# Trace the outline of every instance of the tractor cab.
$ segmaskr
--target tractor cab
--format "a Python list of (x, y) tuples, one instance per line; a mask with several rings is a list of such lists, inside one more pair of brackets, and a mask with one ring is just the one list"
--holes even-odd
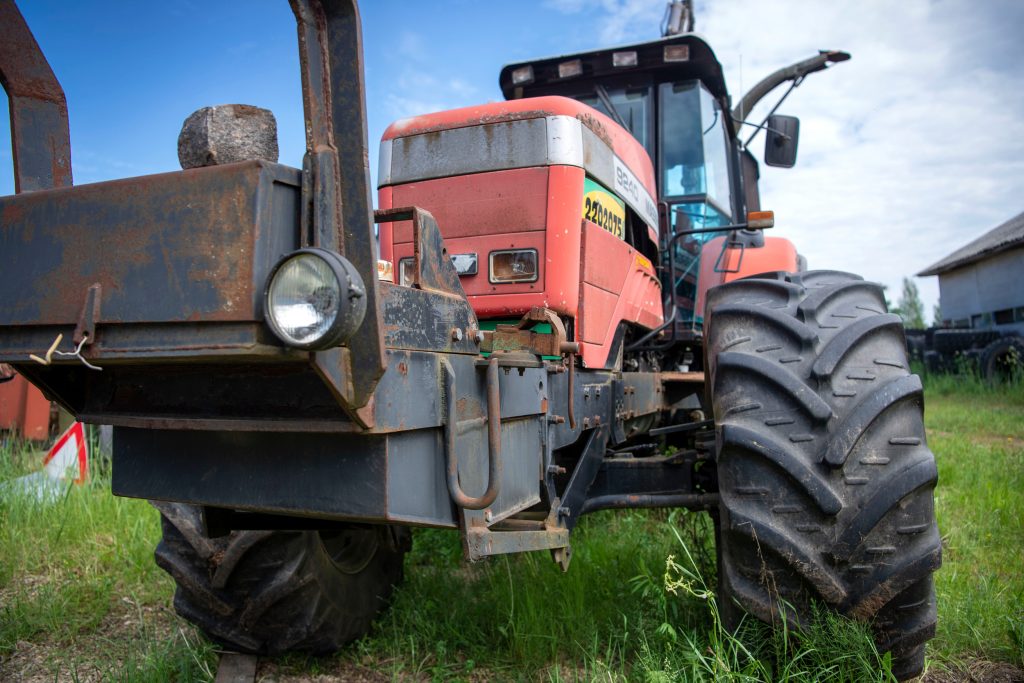
[[(679, 232), (729, 226), (745, 221), (746, 212), (758, 210), (757, 164), (749, 153), (740, 151), (722, 68), (710, 46), (696, 34), (684, 34), (633, 45), (508, 65), (501, 70), (500, 84), (505, 97), (512, 100), (558, 94), (584, 102), (629, 130), (645, 149), (654, 163), (658, 200), (666, 210), (660, 244), (666, 252), (671, 238)], [(674, 289), (665, 281), (665, 291), (675, 291), (676, 321), (694, 329), (703, 320), (696, 307), (703, 245), (724, 235), (725, 231), (686, 234), (672, 242), (676, 270)]]

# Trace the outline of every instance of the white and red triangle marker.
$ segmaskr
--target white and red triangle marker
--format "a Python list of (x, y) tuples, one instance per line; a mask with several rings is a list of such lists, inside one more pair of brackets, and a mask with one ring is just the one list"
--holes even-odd
[(82, 423), (75, 422), (59, 437), (44, 459), (42, 469), (9, 481), (0, 482), (0, 498), (10, 494), (27, 495), (36, 498), (39, 502), (48, 504), (56, 502), (71, 486), (83, 484), (88, 479), (88, 447)]
[[(81, 484), (86, 481), (88, 474), (88, 447), (85, 437), (82, 423), (76, 421), (59, 437), (44, 459), (43, 464), (43, 469), (50, 478), (59, 480), (73, 478), (74, 484)], [(70, 472), (74, 473), (71, 478)]]

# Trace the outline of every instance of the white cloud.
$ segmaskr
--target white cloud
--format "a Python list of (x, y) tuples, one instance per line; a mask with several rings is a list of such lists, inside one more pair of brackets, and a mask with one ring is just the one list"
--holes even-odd
[[(777, 211), (777, 233), (792, 238), (814, 267), (846, 269), (888, 285), (895, 299), (903, 276), (910, 276), (1024, 208), (1024, 76), (1018, 67), (1024, 54), (1019, 42), (1020, 27), (1024, 25), (1024, 3), (1002, 0), (983, 3), (918, 0), (899, 2), (824, 3), (816, 0), (777, 2), (732, 0), (696, 3), (696, 29), (710, 41), (723, 65), (735, 103), (750, 86), (773, 71), (827, 48), (851, 51), (853, 60), (837, 65), (834, 72), (815, 74), (792, 93), (780, 111), (801, 117), (801, 146), (798, 166), (790, 171), (762, 167), (762, 204)], [(665, 4), (643, 0), (547, 0), (546, 6), (565, 13), (601, 12), (600, 35), (606, 44), (649, 40), (662, 18)], [(939, 293), (935, 277), (918, 281), (929, 312)], [(759, 122), (780, 94), (779, 89), (748, 117)], [(757, 138), (753, 151), (760, 158), (764, 137)]]
[(544, 6), (566, 14), (576, 14), (584, 11), (601, 17), (599, 37), (603, 45), (614, 45), (629, 41), (649, 39), (664, 17), (667, 2), (663, 3), (650, 0), (545, 0)]
[(407, 30), (399, 33), (397, 40), (395, 42), (395, 54), (405, 59), (412, 59), (417, 61), (421, 61), (426, 57), (425, 42), (423, 38), (420, 34)]
[(437, 76), (413, 66), (403, 68), (393, 88), (389, 88), (385, 96), (385, 112), (391, 120), (475, 104), (480, 98), (480, 92), (478, 88), (464, 80), (454, 77)]
[[(801, 117), (801, 150), (797, 167), (791, 170), (762, 168), (762, 203), (776, 211), (778, 234), (792, 238), (813, 266), (850, 270), (888, 285), (895, 300), (902, 280), (1024, 209), (1024, 77), (1015, 67), (1023, 53), (1013, 38), (1024, 23), (1024, 4), (908, 1), (900, 3), (869, 2), (854, 4), (806, 2), (772, 3), (743, 0), (699, 6), (697, 27), (711, 38), (736, 99), (741, 95), (740, 79), (747, 88), (775, 69), (813, 54), (818, 49), (846, 49), (854, 58), (826, 73), (813, 75), (791, 95), (780, 111)], [(938, 295), (936, 278), (919, 280), (929, 313)], [(770, 105), (763, 103), (750, 118), (759, 121)], [(757, 138), (753, 151), (760, 157), (763, 137)]]

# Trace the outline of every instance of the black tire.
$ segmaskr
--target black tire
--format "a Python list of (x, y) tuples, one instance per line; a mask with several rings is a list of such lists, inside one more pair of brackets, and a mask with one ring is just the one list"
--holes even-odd
[(326, 654), (365, 634), (402, 576), (404, 553), (409, 547), (409, 530), (399, 527), (354, 526), (342, 531), (237, 531), (216, 539), (203, 535), (199, 508), (190, 505), (153, 502), (162, 515), (163, 538), (155, 550), (156, 563), (177, 582), (173, 605), (177, 613), (200, 628), (210, 639), (232, 650), (257, 654), (279, 654), (290, 651)]
[(906, 330), (906, 338), (907, 348), (909, 356), (912, 361), (922, 361), (927, 347), (925, 330)]
[(910, 374), (902, 323), (897, 315), (887, 314), (881, 287), (845, 273), (815, 271), (799, 274), (775, 274), (729, 283), (709, 291), (707, 353), (718, 436), (717, 461), (720, 492), (719, 575), (724, 617), (729, 617), (732, 601), (756, 617), (771, 622), (781, 616), (800, 623), (816, 602), (873, 625), (879, 649), (893, 653), (894, 674), (902, 680), (919, 674), (923, 666), (924, 643), (935, 634), (936, 611), (932, 574), (941, 564), (940, 540), (934, 516), (933, 489), (938, 478), (935, 461), (925, 442), (922, 389), (919, 377)]
[(929, 350), (924, 352), (924, 363), (927, 374), (939, 374), (947, 372), (948, 368), (939, 352), (933, 350)]
[(993, 330), (982, 330), (942, 329), (936, 331), (933, 337), (934, 348), (941, 353), (950, 356), (959, 352), (963, 352), (973, 349), (979, 349), (984, 347), (1000, 337), (1000, 332)]
[(992, 382), (1005, 382), (1024, 375), (1024, 340), (1015, 336), (1006, 336), (992, 342), (981, 351), (979, 362), (979, 369), (982, 376)]

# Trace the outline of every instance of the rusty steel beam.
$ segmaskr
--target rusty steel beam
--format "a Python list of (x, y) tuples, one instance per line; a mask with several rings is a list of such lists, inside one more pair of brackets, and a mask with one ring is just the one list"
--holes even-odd
[(369, 418), (359, 411), (366, 406), (385, 368), (385, 358), (378, 283), (368, 163), (368, 144), (360, 18), (355, 0), (289, 0), (297, 23), (307, 144), (304, 166), (302, 218), (305, 243), (340, 252), (354, 265), (366, 285), (368, 298), (365, 318), (346, 354), (318, 355), (316, 362), (325, 376), (343, 372), (350, 392), (345, 399), (365, 423)]
[(69, 124), (66, 100), (63, 90), (19, 10), (13, 0), (0, 0), (0, 81), (9, 99), (15, 189), (17, 193), (72, 185)]

